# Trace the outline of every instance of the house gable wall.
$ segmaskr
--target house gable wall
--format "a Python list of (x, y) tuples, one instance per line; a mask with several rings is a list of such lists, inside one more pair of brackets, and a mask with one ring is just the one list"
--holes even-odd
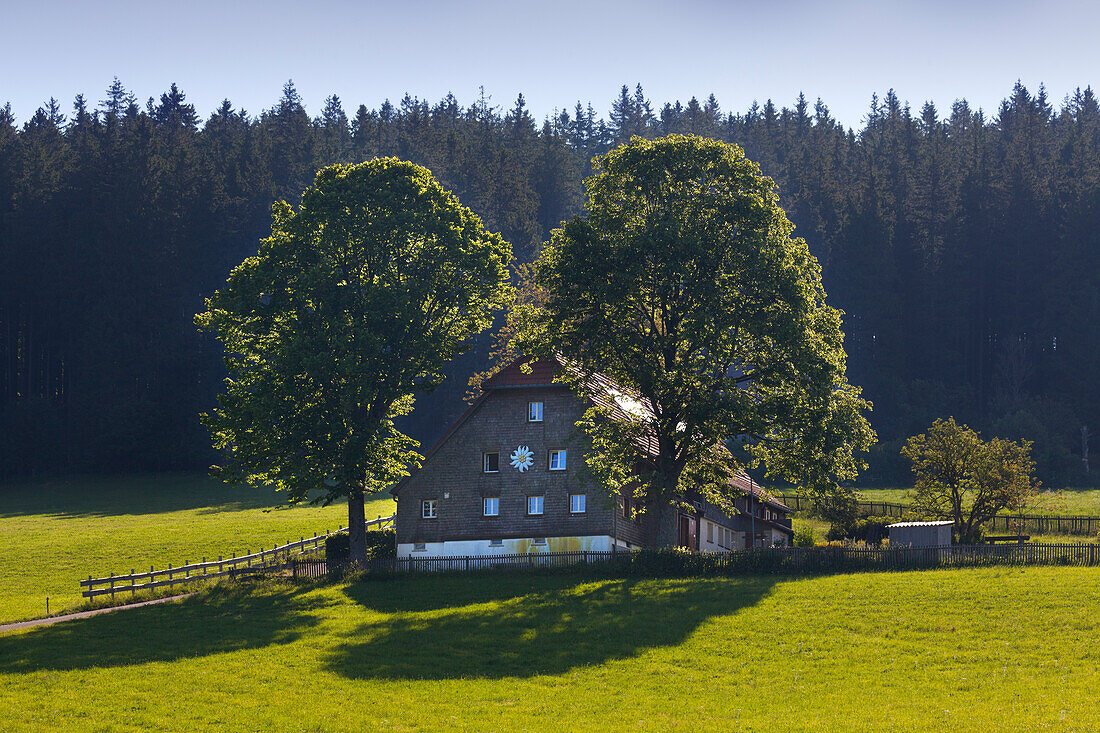
[[(652, 508), (636, 518), (623, 517), (622, 507), (613, 504), (585, 471), (584, 456), (591, 444), (575, 425), (588, 405), (563, 384), (552, 384), (558, 370), (553, 362), (535, 361), (527, 372), (514, 363), (489, 381), (486, 393), (428, 454), (422, 467), (393, 492), (398, 500), (396, 529), (398, 548), (422, 544), (429, 548), (451, 543), (439, 553), (463, 552), (484, 542), (484, 551), (490, 551), (489, 540), (504, 541), (496, 550), (519, 547), (516, 543), (538, 538), (562, 540), (537, 547), (565, 550), (595, 549), (594, 544), (612, 537), (633, 547), (676, 546), (679, 542), (679, 513), (674, 507)], [(745, 537), (754, 523), (745, 513), (731, 518), (707, 503), (697, 526), (700, 550), (718, 550), (702, 540), (708, 523), (723, 526)], [(533, 452), (533, 466), (522, 473), (510, 465), (510, 455), (521, 445)], [(568, 458), (566, 471), (550, 471), (548, 451), (566, 449)], [(790, 521), (781, 510), (777, 522), (755, 522), (789, 538)], [(485, 452), (497, 452), (500, 470), (493, 474), (482, 471)], [(570, 494), (586, 494), (586, 511), (580, 515), (570, 512)], [(527, 497), (543, 495), (543, 514), (527, 514)], [(543, 421), (528, 421), (528, 403), (543, 402)], [(484, 517), (484, 498), (499, 498), (499, 515)], [(424, 519), (421, 514), (422, 500), (436, 501), (437, 517)], [(739, 509), (746, 510), (747, 497), (737, 501)], [(760, 501), (753, 501), (754, 509), (761, 510)]]
[[(478, 406), (425, 461), (423, 466), (398, 489), (397, 544), (545, 537), (578, 537), (610, 535), (614, 532), (613, 511), (584, 474), (583, 454), (589, 443), (575, 426), (585, 407), (564, 385), (534, 385), (491, 389)], [(519, 446), (527, 446), (533, 454), (534, 464), (522, 473), (510, 465), (510, 455)], [(549, 471), (549, 450), (567, 449), (567, 470)], [(482, 460), (485, 452), (499, 453), (499, 473), (484, 473)], [(527, 496), (542, 495), (544, 499), (543, 515), (527, 515)], [(586, 493), (586, 512), (572, 515), (569, 504), (572, 493)], [(492, 496), (499, 497), (499, 517), (484, 517), (483, 498)], [(543, 422), (528, 422), (528, 402), (543, 401)], [(421, 501), (434, 498), (438, 516), (434, 519), (421, 518)]]

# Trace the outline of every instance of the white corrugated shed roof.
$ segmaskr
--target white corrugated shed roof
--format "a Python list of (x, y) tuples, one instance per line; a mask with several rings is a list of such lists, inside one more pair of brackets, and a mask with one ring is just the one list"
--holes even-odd
[(926, 521), (904, 522), (888, 525), (888, 528), (899, 527), (916, 527), (939, 526), (952, 525), (954, 521), (948, 520), (943, 520), (941, 521)]

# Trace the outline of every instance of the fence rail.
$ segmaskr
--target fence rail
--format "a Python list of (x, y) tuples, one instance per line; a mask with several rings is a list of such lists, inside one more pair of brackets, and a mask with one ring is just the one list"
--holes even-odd
[[(987, 525), (991, 531), (1002, 530), (1014, 532), (1029, 532), (1037, 534), (1095, 535), (1100, 532), (1100, 516), (1080, 515), (1076, 516), (1019, 514), (999, 514)], [(895, 517), (900, 519), (916, 516), (913, 507), (908, 504), (893, 502), (861, 500), (857, 502), (858, 511), (861, 516), (878, 516)], [(814, 507), (813, 498), (798, 495), (778, 495), (781, 501), (795, 511), (810, 510)]]
[[(90, 599), (98, 596), (109, 595), (113, 598), (117, 593), (129, 593), (134, 596), (137, 592), (175, 585), (225, 577), (235, 577), (275, 570), (281, 561), (284, 567), (293, 556), (319, 550), (329, 536), (345, 531), (347, 527), (336, 529), (265, 549), (261, 548), (258, 552), (209, 561), (203, 558), (201, 562), (189, 563), (174, 567), (169, 563), (167, 568), (156, 570), (151, 565), (149, 571), (138, 572), (133, 568), (129, 574), (118, 575), (113, 573), (105, 577), (81, 579), (79, 584), (83, 589), (82, 596)], [(368, 520), (365, 524), (366, 529), (392, 527), (394, 516)]]
[[(615, 575), (729, 575), (741, 573), (803, 573), (869, 570), (900, 570), (1001, 565), (1055, 565), (1100, 566), (1100, 545), (1083, 543), (1065, 544), (1033, 544), (1006, 545), (964, 545), (920, 548), (904, 547), (871, 548), (845, 547), (758, 548), (722, 553), (692, 553), (672, 550), (590, 551), (446, 557), (390, 558), (372, 560), (358, 568), (373, 576), (395, 576), (439, 572), (470, 572), (494, 569), (527, 569), (587, 566)], [(347, 565), (333, 567), (323, 561), (292, 560), (288, 563), (295, 578), (311, 578), (349, 569)]]

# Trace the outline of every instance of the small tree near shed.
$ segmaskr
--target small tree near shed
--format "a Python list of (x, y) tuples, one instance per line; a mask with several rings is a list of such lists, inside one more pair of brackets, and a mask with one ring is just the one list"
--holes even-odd
[(979, 538), (982, 526), (1002, 510), (1021, 511), (1038, 492), (1039, 483), (1032, 478), (1034, 463), (1030, 456), (1031, 442), (1026, 440), (1016, 442), (997, 438), (985, 441), (974, 431), (951, 418), (937, 419), (926, 433), (909, 438), (901, 453), (912, 461), (912, 469), (915, 475), (914, 508), (927, 517), (954, 521), (960, 544), (973, 543)]

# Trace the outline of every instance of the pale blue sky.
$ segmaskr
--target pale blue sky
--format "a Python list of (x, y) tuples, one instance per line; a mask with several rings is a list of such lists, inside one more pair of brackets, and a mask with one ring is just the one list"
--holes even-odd
[(573, 0), (529, 2), (408, 0), (403, 3), (341, 2), (336, 0), (245, 2), (194, 0), (186, 2), (0, 2), (0, 104), (8, 100), (22, 122), (51, 95), (59, 98), (66, 113), (78, 91), (97, 102), (115, 75), (143, 101), (177, 81), (204, 119), (224, 97), (254, 114), (274, 104), (286, 79), (293, 78), (313, 115), (329, 93), (338, 93), (350, 115), (360, 102), (375, 108), (387, 97), (396, 102), (407, 92), (434, 102), (450, 90), (467, 105), (483, 84), (495, 104), (508, 107), (521, 90), (537, 118), (583, 99), (604, 116), (620, 85), (640, 82), (654, 103), (715, 93), (725, 110), (744, 111), (755, 99), (789, 106), (801, 90), (812, 100), (820, 96), (843, 123), (858, 126), (872, 94), (892, 87), (916, 108), (931, 98), (943, 112), (960, 96), (992, 112), (1018, 77), (1033, 90), (1043, 81), (1055, 103), (1076, 87), (1100, 83), (1100, 6), (1084, 2), (891, 2), (817, 3), (781, 0), (746, 3), (691, 0), (676, 3)]

